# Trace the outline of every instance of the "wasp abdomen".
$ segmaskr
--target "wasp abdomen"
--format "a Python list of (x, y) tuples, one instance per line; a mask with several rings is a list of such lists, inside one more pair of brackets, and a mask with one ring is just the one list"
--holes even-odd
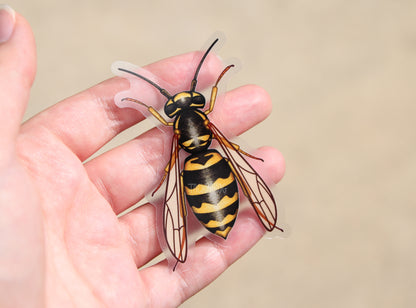
[(211, 232), (221, 237), (226, 238), (234, 224), (237, 215), (239, 202), (237, 183), (233, 173), (228, 163), (221, 155), (218, 151), (211, 149), (200, 153), (192, 155), (186, 158), (183, 174), (183, 179), (185, 194), (192, 210), (200, 222)]

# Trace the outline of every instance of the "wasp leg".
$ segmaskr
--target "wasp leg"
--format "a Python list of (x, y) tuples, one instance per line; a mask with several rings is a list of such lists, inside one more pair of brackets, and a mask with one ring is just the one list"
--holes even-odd
[(181, 201), (182, 206), (181, 209), (181, 214), (184, 218), (185, 217), (187, 216), (187, 212), (185, 204), (185, 195), (183, 179), (183, 172), (182, 170), (180, 177), (180, 196), (182, 200)]
[(219, 82), (226, 72), (232, 67), (234, 67), (234, 65), (230, 65), (226, 67), (219, 76), (215, 84), (212, 89), (210, 103), (209, 109), (208, 109), (204, 112), (207, 116), (210, 112), (212, 112), (214, 107), (218, 90), (218, 86), (217, 88)]
[(173, 126), (173, 122), (167, 122), (154, 108), (143, 103), (142, 102), (132, 98), (123, 98), (122, 101), (126, 100), (129, 101), (140, 104), (141, 105), (147, 108), (150, 113), (159, 121), (164, 125), (169, 126)]
[[(237, 144), (230, 142), (231, 146), (237, 151), (248, 157), (252, 158), (253, 159), (260, 160), (264, 162), (264, 160), (263, 159), (252, 155), (248, 153), (241, 149), (241, 147)], [(229, 147), (228, 144), (227, 146)]]
[(244, 155), (253, 159), (264, 161), (263, 159), (252, 155), (248, 153), (241, 149), (241, 147), (237, 144), (233, 143), (222, 137), (217, 135), (216, 138), (217, 139), (221, 142), (227, 147), (234, 150), (239, 152)]
[(161, 187), (167, 176), (172, 167), (170, 161), (165, 168), (165, 172), (161, 180), (156, 188), (152, 193), (152, 198), (154, 195), (159, 189)]

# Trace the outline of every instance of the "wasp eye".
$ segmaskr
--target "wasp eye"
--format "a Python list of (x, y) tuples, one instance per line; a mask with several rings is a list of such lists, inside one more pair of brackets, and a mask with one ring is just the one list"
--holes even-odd
[(171, 118), (173, 118), (178, 111), (179, 110), (180, 110), (175, 102), (171, 99), (165, 104), (164, 109), (164, 111), (167, 116)]
[(193, 96), (192, 101), (192, 103), (193, 105), (199, 107), (197, 108), (202, 108), (205, 104), (205, 100), (204, 96), (200, 95), (196, 96)]

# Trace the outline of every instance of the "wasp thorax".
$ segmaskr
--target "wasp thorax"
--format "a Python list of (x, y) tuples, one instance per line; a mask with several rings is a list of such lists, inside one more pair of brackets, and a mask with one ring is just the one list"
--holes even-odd
[(182, 110), (193, 108), (203, 108), (205, 105), (205, 99), (203, 95), (197, 92), (191, 91), (185, 91), (177, 94), (167, 101), (164, 108), (165, 113), (168, 117), (173, 118)]

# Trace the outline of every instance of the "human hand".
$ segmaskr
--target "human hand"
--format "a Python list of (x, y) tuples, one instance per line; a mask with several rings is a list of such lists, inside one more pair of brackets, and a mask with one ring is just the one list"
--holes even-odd
[[(168, 136), (157, 129), (151, 129), (133, 140), (86, 162), (91, 155), (122, 131), (144, 119), (141, 114), (131, 109), (120, 109), (114, 105), (114, 95), (128, 87), (128, 82), (121, 78), (113, 78), (65, 100), (40, 113), (22, 125), (22, 119), (35, 73), (35, 50), (33, 37), (29, 25), (20, 15), (16, 13), (13, 33), (7, 41), (0, 44), (0, 113), (3, 118), (0, 124), (0, 204), (1, 208), (0, 229), (0, 307), (51, 306), (119, 307), (142, 306), (176, 306), (206, 286), (255, 244), (263, 236), (264, 228), (255, 216), (242, 215), (227, 240), (221, 246), (204, 238), (188, 252), (193, 256), (173, 272), (166, 260), (147, 268), (137, 270), (161, 253), (156, 231), (156, 209), (150, 204), (146, 204), (121, 217), (116, 216), (142, 199), (159, 181), (167, 161), (165, 145), (169, 145)], [(271, 111), (270, 97), (260, 88), (255, 86), (244, 86), (228, 93), (224, 104), (217, 104), (210, 118), (226, 135), (238, 135), (264, 119)], [(160, 61), (145, 68), (181, 90), (188, 87), (194, 71), (188, 69), (194, 55), (190, 53)], [(280, 153), (271, 148), (262, 148), (254, 154), (265, 159), (265, 163), (257, 164), (259, 172), (268, 183), (278, 182), (284, 174), (284, 163)], [(209, 56), (199, 76), (199, 85), (206, 88), (216, 80), (214, 72), (221, 64), (215, 56)], [(149, 93), (148, 102), (160, 101), (160, 97)], [(0, 10), (0, 25), (7, 16)]]

